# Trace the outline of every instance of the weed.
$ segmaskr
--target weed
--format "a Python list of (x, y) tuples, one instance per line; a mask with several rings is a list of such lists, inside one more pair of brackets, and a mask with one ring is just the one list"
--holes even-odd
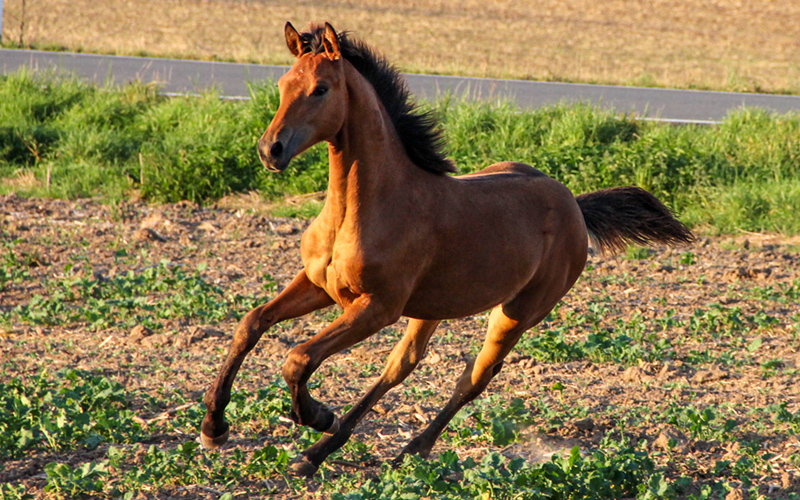
[(674, 425), (688, 430), (693, 439), (728, 441), (732, 439), (732, 431), (738, 426), (738, 422), (733, 419), (725, 419), (712, 408), (705, 408), (701, 410), (691, 407), (683, 408), (671, 408), (667, 411), (672, 414), (669, 421)]
[(746, 320), (740, 307), (736, 306), (728, 308), (716, 303), (709, 305), (706, 310), (696, 309), (690, 318), (687, 326), (691, 332), (702, 339), (706, 333), (710, 333), (715, 338), (725, 335), (730, 335), (741, 332), (745, 329), (746, 324)]
[(655, 253), (652, 249), (645, 247), (631, 245), (627, 247), (624, 257), (629, 260), (644, 260), (648, 259)]
[(686, 266), (690, 266), (696, 264), (696, 257), (694, 253), (690, 251), (688, 251), (681, 254), (679, 261), (682, 265)]
[(271, 215), (275, 217), (292, 217), (309, 219), (318, 216), (322, 209), (323, 203), (315, 200), (311, 200), (298, 204), (287, 204), (279, 206), (271, 210)]
[(6, 289), (7, 283), (20, 283), (28, 279), (30, 275), (28, 268), (31, 262), (26, 263), (24, 258), (19, 257), (13, 250), (18, 241), (15, 240), (2, 242), (2, 257), (0, 257), (0, 292)]
[(770, 413), (773, 413), (773, 420), (775, 424), (786, 424), (793, 435), (800, 435), (800, 410), (794, 413), (793, 413), (787, 409), (787, 402), (782, 402), (782, 403), (770, 405), (767, 409)]
[(262, 478), (268, 478), (277, 474), (283, 473), (286, 469), (290, 459), (288, 454), (285, 450), (269, 445), (254, 453), (246, 467), (246, 471)]
[(71, 498), (102, 491), (105, 484), (105, 478), (109, 475), (105, 464), (92, 462), (83, 464), (79, 467), (74, 469), (63, 463), (53, 462), (45, 465), (44, 469), (47, 476), (47, 484), (44, 491), (52, 492), (57, 498)]
[(119, 326), (130, 328), (137, 325), (143, 325), (151, 329), (161, 328), (160, 318), (199, 319), (205, 322), (219, 322), (231, 316), (238, 319), (243, 311), (254, 307), (258, 302), (258, 298), (226, 295), (223, 289), (205, 281), (201, 274), (202, 265), (195, 273), (188, 274), (166, 260), (156, 265), (148, 266), (138, 272), (132, 271), (109, 278), (69, 277), (72, 266), (68, 265), (64, 270), (64, 277), (59, 281), (50, 281), (47, 285), (47, 296), (34, 295), (28, 303), (16, 307), (10, 313), (11, 320), (36, 324), (59, 325), (77, 323), (84, 323), (95, 329)]
[(643, 498), (656, 498), (655, 494), (665, 494), (670, 491), (662, 475), (655, 473), (653, 463), (645, 454), (628, 448), (609, 453), (597, 451), (584, 458), (576, 446), (567, 456), (554, 456), (551, 462), (532, 465), (519, 458), (510, 460), (497, 453), (490, 453), (479, 463), (470, 458), (461, 462), (453, 451), (445, 451), (435, 460), (426, 461), (408, 455), (400, 468), (384, 466), (378, 479), (369, 479), (359, 485), (346, 483), (334, 486), (337, 490), (330, 498), (338, 500), (429, 498), (471, 499), (476, 498), (550, 498), (567, 499), (592, 498), (618, 498), (652, 494)]
[(31, 494), (27, 493), (27, 487), (23, 484), (15, 486), (8, 483), (0, 483), (0, 500), (33, 500), (34, 498)]
[(499, 404), (492, 396), (477, 401), (457, 414), (448, 426), (449, 430), (446, 439), (454, 443), (462, 443), (467, 441), (490, 439), (495, 446), (505, 446), (517, 440), (520, 431), (534, 422), (533, 414), (530, 408), (526, 406), (522, 399), (516, 398), (507, 403)]
[(64, 384), (60, 389), (54, 386), (43, 373), (35, 380), (27, 382), (15, 378), (6, 383), (0, 383), (0, 408), (5, 409), (0, 415), (0, 456), (19, 457), (28, 449), (45, 447), (57, 452), (76, 445), (94, 448), (104, 441), (117, 442), (131, 442), (141, 435), (142, 430), (129, 409), (122, 385), (104, 378), (73, 370), (58, 373)]
[(550, 363), (565, 362), (583, 359), (586, 357), (586, 353), (582, 346), (578, 343), (568, 341), (564, 334), (563, 330), (541, 329), (539, 331), (531, 332), (521, 339), (516, 348), (518, 352), (528, 355), (541, 362)]

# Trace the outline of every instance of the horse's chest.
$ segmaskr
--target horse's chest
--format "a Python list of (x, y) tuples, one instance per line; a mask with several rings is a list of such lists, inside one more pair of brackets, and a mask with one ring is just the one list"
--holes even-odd
[(368, 292), (364, 283), (365, 265), (362, 252), (359, 246), (348, 238), (331, 234), (326, 237), (318, 234), (307, 232), (304, 236), (301, 245), (301, 254), (307, 275), (314, 284), (327, 291), (329, 295), (341, 305), (346, 305), (359, 295)]

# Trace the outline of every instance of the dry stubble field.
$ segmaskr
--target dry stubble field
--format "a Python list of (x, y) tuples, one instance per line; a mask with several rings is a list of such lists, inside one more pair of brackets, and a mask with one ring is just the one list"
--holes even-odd
[(745, 91), (800, 92), (800, 3), (793, 0), (727, 0), (705, 1), (663, 0), (534, 0), (444, 0), (399, 2), (392, 0), (304, 1), (208, 0), (25, 0), (25, 11), (22, 15), (23, 0), (6, 0), (3, 33), (5, 42), (114, 54), (140, 54), (281, 64), (290, 62), (282, 37), (282, 26), (288, 19), (300, 27), (311, 21), (329, 20), (338, 30), (352, 30), (383, 52), (404, 71), (476, 76)]

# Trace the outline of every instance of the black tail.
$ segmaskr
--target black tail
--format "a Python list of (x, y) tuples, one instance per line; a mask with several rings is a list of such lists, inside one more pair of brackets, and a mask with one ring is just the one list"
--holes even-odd
[(657, 243), (668, 244), (691, 243), (696, 239), (689, 229), (674, 217), (672, 212), (653, 195), (638, 187), (621, 187), (602, 190), (577, 196), (576, 200), (583, 214), (588, 232), (594, 244), (603, 252), (610, 251), (614, 252), (622, 250), (629, 244), (647, 245)]

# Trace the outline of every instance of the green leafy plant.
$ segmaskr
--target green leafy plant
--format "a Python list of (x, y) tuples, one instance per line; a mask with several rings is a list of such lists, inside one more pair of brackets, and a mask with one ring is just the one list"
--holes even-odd
[(258, 298), (226, 294), (225, 290), (206, 281), (199, 270), (189, 273), (166, 260), (137, 272), (132, 271), (109, 278), (99, 278), (83, 276), (69, 277), (71, 266), (65, 268), (65, 278), (48, 282), (48, 295), (34, 295), (28, 303), (15, 307), (10, 313), (11, 319), (38, 324), (58, 325), (76, 323), (85, 323), (96, 329), (120, 326), (131, 328), (137, 325), (143, 325), (151, 329), (160, 329), (162, 319), (194, 319), (206, 322), (218, 322), (231, 316), (237, 317), (256, 305)]
[(687, 429), (693, 439), (717, 439), (723, 441), (728, 441), (732, 439), (732, 431), (737, 428), (738, 424), (737, 420), (733, 419), (725, 418), (712, 408), (705, 408), (701, 410), (691, 407), (677, 409), (670, 418), (670, 423)]
[(794, 413), (793, 413), (787, 409), (788, 403), (786, 402), (770, 405), (768, 409), (773, 415), (773, 421), (777, 424), (786, 424), (793, 435), (800, 435), (800, 410)]
[(117, 442), (131, 442), (141, 435), (142, 430), (129, 409), (124, 389), (120, 384), (107, 379), (76, 370), (68, 370), (59, 374), (63, 385), (57, 386), (47, 379), (44, 373), (35, 380), (25, 382), (15, 378), (6, 383), (0, 383), (0, 441), (0, 456), (19, 457), (26, 450), (36, 448), (48, 448), (56, 452), (75, 445), (94, 448), (104, 441)]
[(665, 495), (669, 488), (664, 482), (662, 474), (656, 477), (653, 462), (643, 453), (626, 448), (609, 454), (598, 451), (583, 457), (576, 446), (567, 456), (554, 456), (552, 461), (539, 464), (529, 464), (520, 458), (509, 460), (497, 453), (489, 453), (480, 463), (470, 459), (460, 461), (455, 453), (450, 451), (443, 452), (436, 460), (424, 461), (408, 455), (400, 468), (384, 466), (378, 479), (368, 479), (357, 486), (349, 484), (334, 486), (349, 492), (336, 491), (330, 498), (338, 500), (436, 498), (461, 499), (488, 498), (532, 498), (536, 497), (560, 499), (609, 498), (631, 497), (655, 491)]
[(34, 496), (27, 492), (27, 488), (24, 484), (16, 485), (5, 483), (0, 483), (0, 500), (33, 500)]
[(47, 484), (44, 491), (52, 492), (59, 498), (75, 498), (81, 495), (99, 492), (103, 490), (108, 474), (106, 464), (93, 462), (85, 463), (79, 467), (74, 469), (63, 463), (52, 462), (46, 465), (44, 469), (47, 476)]
[(688, 252), (683, 252), (680, 256), (679, 261), (682, 265), (687, 266), (693, 266), (696, 262), (696, 257), (694, 253), (690, 251), (686, 251)]

